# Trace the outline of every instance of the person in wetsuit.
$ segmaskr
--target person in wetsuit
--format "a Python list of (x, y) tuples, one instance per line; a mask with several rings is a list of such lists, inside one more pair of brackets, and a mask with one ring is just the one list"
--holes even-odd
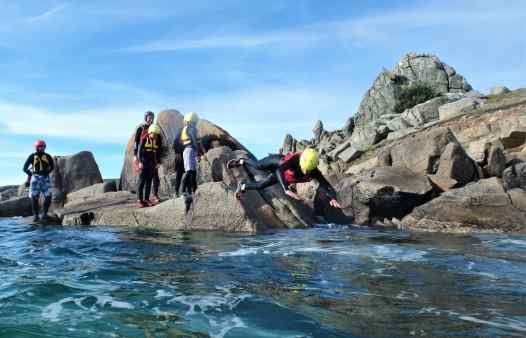
[[(134, 149), (133, 147), (134, 155), (134, 165), (137, 172), (140, 172), (139, 165), (138, 150), (142, 140), (146, 138), (148, 134), (148, 129), (153, 123), (155, 118), (155, 114), (151, 111), (147, 111), (144, 116), (144, 122), (136, 129), (134, 141)], [(153, 175), (153, 189), (154, 195), (152, 199), (152, 203), (160, 203), (159, 192), (160, 180), (159, 176), (158, 169), (155, 169)], [(162, 139), (161, 134), (158, 134), (158, 138), (160, 139), (160, 144), (162, 144)]]
[(187, 113), (184, 118), (184, 126), (179, 136), (176, 137), (176, 142), (179, 141), (184, 148), (182, 155), (183, 155), (184, 168), (185, 172), (182, 180), (183, 192), (191, 196), (197, 189), (197, 157), (200, 153), (197, 137), (197, 130), (196, 125), (198, 121), (198, 116), (194, 113)]
[(319, 155), (316, 150), (309, 148), (301, 152), (291, 153), (284, 156), (280, 155), (270, 155), (258, 161), (246, 158), (236, 159), (232, 160), (227, 163), (228, 168), (243, 166), (247, 165), (256, 169), (269, 172), (269, 174), (263, 181), (239, 182), (236, 192), (238, 198), (248, 190), (259, 190), (264, 189), (278, 183), (280, 184), (287, 195), (297, 200), (302, 200), (302, 198), (290, 189), (291, 184), (308, 182), (313, 179), (318, 181), (320, 188), (330, 200), (330, 206), (337, 208), (342, 208), (337, 199), (336, 192), (317, 167), (319, 163)]
[(184, 148), (185, 148), (181, 141), (181, 135), (182, 129), (176, 135), (173, 145), (173, 149), (175, 153), (175, 182), (173, 182), (174, 188), (174, 197), (177, 198), (180, 196), (180, 188), (184, 172), (185, 172), (183, 157)]
[(29, 196), (31, 200), (33, 219), (34, 223), (40, 221), (39, 210), (39, 198), (41, 194), (45, 197), (43, 208), (42, 221), (46, 221), (49, 219), (48, 212), (52, 200), (50, 175), (54, 169), (54, 162), (52, 156), (45, 152), (46, 144), (43, 140), (37, 140), (34, 145), (36, 151), (29, 156), (23, 166), (23, 171), (28, 175), (30, 191), (29, 192)]
[(158, 125), (152, 124), (148, 129), (148, 134), (140, 141), (137, 153), (139, 163), (138, 165), (140, 172), (137, 193), (138, 200), (136, 205), (140, 208), (151, 206), (156, 204), (155, 202), (151, 202), (149, 198), (151, 190), (152, 182), (154, 179), (155, 173), (158, 169), (160, 165), (161, 145), (159, 136), (160, 134), (160, 129)]

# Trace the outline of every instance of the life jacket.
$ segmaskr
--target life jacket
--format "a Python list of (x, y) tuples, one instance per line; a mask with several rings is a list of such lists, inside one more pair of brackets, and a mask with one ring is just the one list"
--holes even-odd
[(141, 128), (142, 128), (141, 131), (140, 140), (141, 142), (148, 137), (148, 126), (145, 124), (143, 124)]
[[(298, 168), (301, 175), (301, 176), (297, 175), (296, 171), (292, 169), (288, 169), (284, 171), (284, 177), (287, 182), (287, 183), (291, 184), (298, 183), (303, 183), (310, 182), (311, 178), (307, 175), (306, 175)], [(289, 153), (283, 157), (284, 158), (280, 161), (280, 165), (282, 165), (288, 162), (293, 160), (297, 160), (299, 164), (299, 157), (301, 156), (302, 152), (297, 152), (295, 153)]]
[(47, 155), (46, 154), (38, 155), (38, 153), (35, 153), (33, 159), (33, 169), (36, 173), (37, 172), (45, 171), (45, 169), (49, 168), (49, 160)]
[(144, 147), (144, 151), (149, 152), (155, 152), (157, 151), (159, 147), (157, 143), (157, 137), (150, 137), (147, 135), (145, 140)]
[(183, 145), (186, 146), (191, 144), (192, 142), (190, 137), (187, 132), (188, 126), (185, 126), (182, 131), (181, 134), (180, 140)]

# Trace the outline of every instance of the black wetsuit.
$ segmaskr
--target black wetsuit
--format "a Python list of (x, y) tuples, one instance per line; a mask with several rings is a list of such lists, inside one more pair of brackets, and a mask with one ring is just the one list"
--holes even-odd
[(143, 167), (140, 172), (139, 177), (139, 183), (137, 191), (137, 196), (139, 201), (148, 201), (151, 192), (152, 180), (155, 182), (155, 174), (157, 170), (156, 166), (160, 164), (161, 147), (160, 143), (161, 139), (157, 134), (155, 137), (147, 136), (140, 141), (137, 154), (140, 163), (142, 163)]
[(311, 171), (307, 174), (304, 174), (300, 166), (300, 159), (301, 153), (296, 153), (285, 156), (279, 155), (270, 155), (258, 161), (250, 159), (244, 160), (246, 165), (250, 166), (258, 170), (266, 171), (271, 173), (263, 180), (245, 183), (245, 190), (257, 190), (264, 189), (277, 183), (279, 183), (285, 191), (289, 190), (290, 184), (308, 182), (314, 179), (319, 183), (320, 188), (327, 196), (331, 200), (337, 197), (335, 190), (322, 174), (317, 168)]
[[(54, 169), (54, 162), (52, 156), (44, 152), (40, 154), (35, 152), (28, 157), (23, 167), (23, 171), (29, 176), (34, 175), (32, 174), (44, 176), (49, 176)], [(45, 157), (46, 159), (45, 161), (39, 160)], [(28, 168), (33, 165), (32, 171)], [(37, 160), (35, 162), (35, 156), (37, 156)]]
[[(147, 136), (149, 125), (143, 123), (137, 128), (135, 134), (134, 149), (134, 156), (138, 157), (138, 153), (141, 142), (141, 139), (143, 139)], [(158, 196), (159, 191), (160, 181), (159, 174), (156, 168), (153, 173), (153, 191), (155, 196)], [(162, 137), (158, 134), (159, 142), (158, 144), (160, 149), (162, 144)]]
[(179, 196), (180, 188), (184, 172), (185, 172), (184, 165), (183, 155), (184, 147), (180, 141), (180, 137), (181, 131), (176, 135), (175, 141), (174, 139), (173, 149), (176, 155), (175, 160), (175, 184), (174, 188), (176, 196)]

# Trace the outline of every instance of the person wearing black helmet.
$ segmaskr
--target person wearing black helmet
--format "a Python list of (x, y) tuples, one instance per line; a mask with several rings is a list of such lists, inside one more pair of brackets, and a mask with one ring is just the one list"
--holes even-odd
[[(140, 124), (137, 128), (135, 133), (134, 144), (133, 153), (134, 151), (134, 167), (137, 173), (141, 171), (139, 167), (140, 162), (138, 157), (138, 153), (139, 147), (142, 141), (146, 139), (148, 135), (148, 131), (149, 127), (153, 124), (155, 118), (155, 114), (151, 111), (147, 111), (144, 115), (144, 122)], [(159, 193), (160, 180), (159, 175), (157, 167), (153, 173), (153, 191), (154, 195), (151, 201), (154, 205), (155, 204), (160, 202)], [(159, 144), (162, 144), (162, 140), (159, 140)], [(156, 136), (160, 139), (161, 135)]]
[(35, 151), (27, 159), (23, 167), (23, 171), (30, 177), (30, 189), (29, 196), (31, 200), (33, 219), (34, 223), (40, 221), (39, 212), (39, 198), (41, 194), (45, 197), (43, 209), (42, 221), (46, 221), (49, 219), (48, 214), (52, 199), (51, 188), (50, 175), (54, 169), (54, 162), (52, 156), (51, 156), (45, 152), (46, 144), (43, 140), (39, 140), (34, 143)]

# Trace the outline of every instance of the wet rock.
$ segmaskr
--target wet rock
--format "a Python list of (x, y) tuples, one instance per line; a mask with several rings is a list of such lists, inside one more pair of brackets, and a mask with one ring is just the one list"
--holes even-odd
[(20, 197), (12, 198), (8, 200), (0, 202), (0, 217), (10, 217), (21, 216), (23, 217), (32, 215), (31, 205), (31, 201), (29, 197), (25, 196), (26, 197)]
[(411, 211), (415, 206), (425, 203), (431, 198), (432, 194), (433, 188), (426, 176), (417, 174), (405, 168), (397, 167), (379, 167), (371, 170), (362, 174), (357, 177), (350, 177), (342, 180), (336, 187), (338, 194), (346, 215), (353, 215), (357, 224), (373, 224), (377, 219), (382, 220), (385, 218), (401, 218)]
[(526, 214), (512, 203), (512, 199), (505, 192), (499, 178), (490, 178), (471, 183), (462, 188), (454, 189), (427, 203), (415, 208), (413, 212), (402, 220), (403, 226), (407, 228), (430, 231), (461, 232), (479, 230), (506, 231), (524, 231), (526, 223)]
[(439, 120), (445, 120), (464, 114), (477, 108), (480, 104), (478, 100), (471, 98), (466, 98), (450, 103), (445, 104), (439, 107)]
[(526, 189), (526, 163), (518, 163), (508, 168), (503, 171), (502, 177), (504, 184), (504, 189), (509, 190), (516, 188), (521, 188)]
[(475, 167), (476, 163), (469, 157), (460, 144), (451, 141), (446, 147), (441, 155), (438, 165), (437, 175), (451, 178), (455, 180), (462, 186), (474, 180), (478, 179), (478, 174)]

